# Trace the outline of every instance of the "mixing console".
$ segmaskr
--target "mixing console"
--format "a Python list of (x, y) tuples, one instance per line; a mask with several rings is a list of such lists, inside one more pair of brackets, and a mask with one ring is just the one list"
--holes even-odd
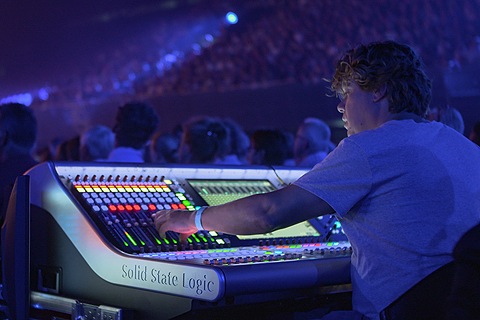
[[(305, 288), (348, 284), (351, 248), (334, 216), (313, 219), (267, 234), (239, 236), (210, 231), (200, 231), (189, 237), (187, 243), (180, 243), (178, 234), (168, 231), (165, 239), (159, 237), (150, 215), (157, 210), (168, 209), (194, 210), (201, 206), (220, 204), (254, 194), (274, 191), (296, 180), (307, 171), (290, 168), (242, 167), (158, 167), (143, 165), (96, 163), (43, 163), (30, 170), (32, 204), (44, 212), (48, 231), (37, 242), (47, 244), (46, 255), (32, 258), (38, 276), (39, 290), (128, 307), (138, 311), (142, 319), (167, 318), (192, 310), (192, 301), (220, 302), (228, 297), (264, 294), (267, 298), (273, 292), (294, 295)], [(168, 310), (159, 311), (153, 306), (138, 306), (141, 298), (169, 305)], [(54, 285), (46, 285), (44, 279), (56, 279)]]

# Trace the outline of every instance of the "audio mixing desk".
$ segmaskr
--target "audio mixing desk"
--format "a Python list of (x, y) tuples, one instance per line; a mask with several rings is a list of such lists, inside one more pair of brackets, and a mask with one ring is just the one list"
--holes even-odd
[(180, 243), (178, 234), (168, 231), (165, 240), (156, 231), (151, 218), (152, 212), (163, 209), (177, 209), (194, 210), (200, 206), (220, 204), (254, 194), (273, 191), (291, 183), (304, 174), (305, 170), (283, 167), (276, 168), (247, 166), (201, 167), (98, 163), (41, 163), (28, 172), (31, 181), (32, 225), (32, 266), (35, 290), (41, 292), (134, 310), (137, 319), (166, 319), (194, 312), (198, 309), (308, 296), (319, 292), (347, 288), (350, 281), (350, 262), (351, 248), (334, 216), (320, 217), (268, 234), (239, 236), (210, 231), (201, 231), (189, 237), (187, 243)]

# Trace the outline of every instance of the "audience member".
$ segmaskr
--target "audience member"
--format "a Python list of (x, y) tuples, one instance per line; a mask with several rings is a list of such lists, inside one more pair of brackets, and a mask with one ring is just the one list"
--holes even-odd
[(87, 130), (80, 138), (80, 161), (102, 161), (107, 159), (110, 153), (114, 147), (115, 136), (111, 129), (103, 125), (96, 125)]
[(472, 130), (469, 135), (469, 139), (473, 142), (480, 146), (480, 121), (478, 121), (474, 126)]
[(108, 156), (107, 161), (114, 162), (126, 162), (141, 163), (145, 162), (144, 155), (144, 151), (156, 129), (159, 121), (159, 117), (153, 108), (143, 103), (128, 103), (118, 108), (113, 129), (115, 136), (115, 147)]
[(463, 135), (464, 133), (464, 123), (463, 118), (460, 112), (456, 109), (447, 105), (447, 106), (433, 108), (430, 110), (428, 119), (431, 121), (435, 121), (440, 122), (454, 129)]
[(58, 146), (62, 143), (62, 139), (58, 137), (49, 142), (48, 145), (39, 150), (36, 150), (34, 154), (34, 159), (35, 157), (36, 161), (41, 162), (52, 161), (56, 159), (56, 154), (59, 148)]
[(238, 123), (231, 118), (223, 119), (223, 123), (227, 128), (228, 132), (229, 148), (225, 157), (224, 158), (225, 163), (232, 164), (248, 164), (247, 156), (250, 145), (250, 141), (248, 136)]
[[(425, 119), (428, 106), (431, 100), (431, 82), (424, 73), (422, 61), (411, 47), (388, 41), (366, 45), (359, 45), (345, 53), (337, 63), (330, 88), (343, 98), (336, 109), (341, 113), (348, 136), (321, 162), (291, 185), (269, 193), (254, 195), (221, 205), (206, 207), (197, 211), (179, 210), (162, 210), (153, 215), (156, 226), (162, 236), (169, 230), (179, 232), (182, 240), (198, 230), (212, 230), (232, 234), (257, 234), (266, 233), (323, 215), (336, 214), (353, 248), (351, 259), (352, 309), (348, 316), (343, 312), (344, 319), (442, 319), (445, 315), (445, 302), (453, 274), (433, 282), (434, 286), (419, 287), (439, 271), (451, 270), (454, 246), (467, 231), (480, 222), (480, 149), (465, 137), (450, 127)], [(334, 313), (324, 318), (338, 319)]]
[(24, 105), (16, 103), (8, 103), (0, 106), (0, 191), (2, 196), (0, 198), (0, 207), (1, 211), (0, 218), (0, 226), (2, 225), (11, 190), (17, 177), (24, 174), (27, 170), (39, 163), (33, 159), (32, 153), (37, 137), (37, 122), (34, 114), (32, 110)]
[(150, 146), (150, 150), (151, 162), (160, 164), (171, 163), (178, 163), (178, 159), (179, 139), (172, 134), (168, 133), (158, 133), (151, 139)]
[(296, 166), (309, 168), (313, 168), (316, 164), (320, 162), (331, 152), (333, 143), (330, 141), (331, 135), (331, 131), (328, 125), (320, 119), (314, 118), (307, 118), (298, 128), (295, 136), (294, 153)]
[(284, 165), (286, 159), (287, 149), (288, 148), (285, 136), (281, 131), (272, 129), (260, 129), (253, 133), (250, 138), (251, 144), (250, 151), (248, 156), (249, 164), (254, 165)]
[(186, 122), (183, 126), (183, 132), (179, 149), (179, 163), (212, 164), (219, 163), (226, 154), (229, 147), (227, 137), (227, 129), (223, 123), (219, 119), (206, 116), (202, 116), (198, 117), (193, 117)]
[(69, 140), (65, 141), (58, 145), (55, 160), (58, 161), (80, 161), (80, 136), (75, 136), (75, 137)]
[(281, 130), (282, 134), (285, 136), (286, 142), (286, 158), (284, 162), (285, 167), (286, 166), (295, 166), (294, 152), (295, 136), (292, 132), (285, 130)]

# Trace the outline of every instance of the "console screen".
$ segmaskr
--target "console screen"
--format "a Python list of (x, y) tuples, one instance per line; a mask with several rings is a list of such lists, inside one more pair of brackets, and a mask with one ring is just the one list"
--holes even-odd
[[(270, 192), (276, 190), (270, 181), (266, 180), (201, 180), (187, 179), (190, 185), (209, 206), (218, 205), (233, 201), (251, 195)], [(295, 237), (320, 236), (320, 234), (308, 221), (304, 221), (295, 225), (266, 234), (246, 235), (236, 235), (240, 239), (264, 239), (280, 237)]]

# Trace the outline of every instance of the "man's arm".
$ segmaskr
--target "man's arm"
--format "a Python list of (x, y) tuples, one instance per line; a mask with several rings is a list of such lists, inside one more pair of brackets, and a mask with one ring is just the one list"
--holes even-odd
[[(268, 193), (255, 195), (237, 200), (221, 205), (208, 207), (203, 212), (201, 221), (204, 229), (233, 234), (261, 234), (292, 225), (322, 215), (331, 214), (335, 211), (323, 200), (311, 193), (295, 185), (291, 185), (282, 189)], [(178, 210), (162, 210), (153, 215), (156, 227), (162, 237), (167, 230), (175, 231), (181, 233), (181, 239), (185, 240), (188, 236), (198, 231), (195, 225), (195, 217), (196, 211)]]

